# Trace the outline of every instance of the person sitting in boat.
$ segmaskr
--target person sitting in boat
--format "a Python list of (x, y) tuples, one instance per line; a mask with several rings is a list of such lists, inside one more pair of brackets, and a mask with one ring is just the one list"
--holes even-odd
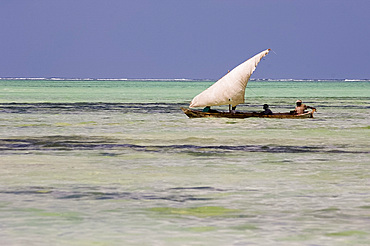
[(236, 106), (233, 106), (230, 112), (233, 114), (235, 114), (236, 110)]
[(264, 115), (271, 115), (274, 113), (269, 109), (269, 105), (268, 104), (264, 104), (263, 107), (264, 111), (260, 113), (262, 113)]
[(219, 112), (216, 110), (211, 109), (211, 107), (210, 106), (206, 106), (202, 111), (203, 112), (212, 113)]
[(297, 114), (302, 114), (306, 112), (304, 111), (308, 108), (312, 109), (316, 109), (316, 108), (309, 106), (306, 105), (302, 103), (302, 100), (297, 100), (296, 103), (295, 111), (293, 111)]

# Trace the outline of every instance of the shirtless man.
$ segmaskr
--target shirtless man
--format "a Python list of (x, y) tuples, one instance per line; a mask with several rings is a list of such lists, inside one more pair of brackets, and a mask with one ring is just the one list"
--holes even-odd
[(308, 106), (302, 103), (302, 100), (298, 100), (297, 99), (296, 104), (295, 110), (296, 114), (303, 114), (304, 112), (307, 108), (314, 109), (316, 110), (316, 108)]

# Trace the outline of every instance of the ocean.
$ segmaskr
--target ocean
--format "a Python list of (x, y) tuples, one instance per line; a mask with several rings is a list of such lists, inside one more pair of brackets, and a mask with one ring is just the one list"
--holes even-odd
[[(267, 119), (257, 118), (237, 119), (209, 118), (189, 119), (179, 108), (189, 106), (191, 99), (214, 82), (206, 80), (103, 80), (34, 79), (3, 79), (0, 83), (0, 245), (172, 245), (369, 245), (370, 239), (370, 115), (370, 80), (253, 80), (248, 83), (245, 103), (236, 108), (242, 111), (262, 111), (262, 105), (268, 103), (273, 112), (286, 112), (292, 110), (297, 99), (317, 109), (313, 119)], [(228, 110), (227, 106), (213, 108)]]

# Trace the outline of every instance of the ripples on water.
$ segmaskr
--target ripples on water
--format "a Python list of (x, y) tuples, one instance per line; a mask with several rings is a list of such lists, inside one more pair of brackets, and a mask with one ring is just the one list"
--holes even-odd
[(250, 145), (219, 145), (215, 146), (199, 145), (148, 145), (122, 144), (118, 143), (113, 139), (106, 139), (79, 137), (75, 136), (71, 137), (57, 136), (48, 136), (37, 138), (9, 139), (0, 139), (0, 151), (26, 151), (49, 150), (57, 151), (58, 150), (70, 151), (81, 150), (125, 150), (141, 152), (174, 153), (203, 154), (211, 154), (233, 152), (237, 153), (238, 151), (245, 152), (257, 152), (280, 153), (343, 153), (362, 154), (370, 153), (370, 151), (357, 151), (332, 149), (328, 146), (298, 146)]
[[(276, 119), (189, 119), (179, 110), (188, 103), (101, 103), (97, 102), (77, 103), (1, 103), (0, 108), (0, 179), (0, 241), (7, 245), (223, 245), (366, 245), (369, 240), (370, 178), (368, 167), (370, 150), (369, 141), (369, 97), (311, 97), (304, 101), (318, 109), (315, 119), (298, 120)], [(266, 101), (276, 113), (290, 110), (295, 98), (273, 98), (255, 98), (252, 103), (238, 107), (239, 110), (258, 111)]]

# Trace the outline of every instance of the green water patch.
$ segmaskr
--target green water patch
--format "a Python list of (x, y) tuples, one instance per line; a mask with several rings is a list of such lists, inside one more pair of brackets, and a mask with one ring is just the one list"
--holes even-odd
[(24, 212), (31, 213), (40, 213), (44, 211), (43, 209), (33, 208), (15, 208), (14, 211)]
[(186, 137), (188, 138), (178, 139), (177, 138), (176, 142), (197, 142), (195, 143), (204, 142), (217, 142), (217, 139), (216, 138), (204, 137)]
[(225, 153), (221, 153), (214, 151), (201, 150), (197, 151), (184, 151), (184, 153), (190, 156), (199, 157), (224, 157), (225, 155)]
[(9, 202), (0, 201), (0, 209), (6, 208), (10, 206), (11, 206), (11, 204), (13, 203)]
[(42, 189), (44, 190), (36, 190), (35, 193), (44, 194), (52, 193), (52, 190)]
[(335, 212), (340, 211), (340, 209), (335, 207), (329, 207), (327, 208), (323, 208), (325, 209), (316, 210), (319, 212)]
[(77, 124), (82, 125), (89, 125), (87, 124), (97, 125), (97, 122), (93, 121), (87, 121), (85, 122), (80, 122)]
[(45, 209), (34, 208), (30, 207), (32, 208), (16, 208), (12, 210), (20, 212), (34, 214), (32, 215), (41, 217), (50, 218), (59, 218), (64, 219), (70, 221), (82, 221), (82, 217), (80, 213), (76, 212), (55, 212), (44, 210)]
[(19, 125), (15, 125), (15, 127), (47, 127), (51, 125), (49, 124), (17, 124)]
[(327, 207), (329, 208), (325, 208), (318, 210), (313, 211), (313, 213), (312, 215), (319, 218), (323, 218), (327, 219), (328, 218), (332, 218), (336, 216), (337, 216), (338, 212), (339, 214), (341, 210), (339, 208), (333, 207)]
[(113, 123), (107, 123), (104, 125), (113, 126), (117, 126), (123, 124), (121, 123), (111, 122)]
[(324, 235), (329, 236), (344, 236), (342, 237), (351, 236), (357, 236), (368, 235), (368, 233), (363, 231), (351, 230), (347, 231), (343, 231), (339, 232), (327, 233)]
[(230, 209), (218, 206), (203, 206), (203, 207), (181, 208), (161, 207), (151, 208), (148, 210), (162, 214), (171, 215), (192, 216), (203, 218), (204, 217), (223, 217), (232, 216), (239, 212), (240, 212), (240, 210), (234, 209)]
[(72, 126), (72, 124), (64, 122), (60, 122), (53, 124), (58, 127), (63, 127)]
[(231, 228), (231, 229), (244, 231), (249, 230), (255, 230), (259, 229), (258, 227), (250, 224), (243, 224), (245, 225), (240, 225), (232, 227)]
[(202, 226), (200, 227), (191, 227), (186, 229), (187, 231), (194, 232), (208, 232), (217, 230), (219, 228), (212, 226)]
[(82, 218), (81, 218), (79, 213), (73, 212), (54, 212), (40, 211), (36, 213), (38, 214), (37, 215), (44, 217), (51, 217), (62, 218), (71, 221), (82, 221)]

